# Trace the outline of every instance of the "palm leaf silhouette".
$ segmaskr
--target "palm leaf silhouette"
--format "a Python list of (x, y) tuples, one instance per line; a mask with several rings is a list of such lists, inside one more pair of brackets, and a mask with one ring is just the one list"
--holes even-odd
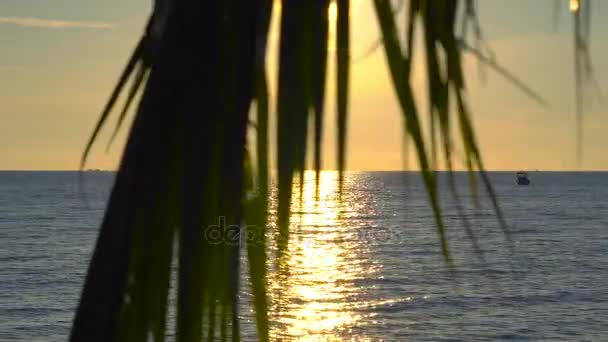
[[(71, 341), (164, 341), (173, 261), (177, 262), (177, 281), (176, 332), (178, 341), (225, 340), (240, 340), (237, 291), (239, 287), (240, 234), (245, 223), (256, 240), (247, 244), (247, 257), (259, 340), (270, 340), (266, 280), (266, 247), (269, 186), (269, 100), (266, 53), (272, 7), (279, 4), (270, 0), (228, 1), (158, 0), (145, 33), (132, 54), (83, 152), (81, 168), (128, 83), (132, 80), (111, 140), (126, 120), (127, 111), (141, 93), (86, 278), (71, 333)], [(394, 10), (389, 0), (373, 0), (382, 36), (368, 53), (383, 45), (393, 86), (403, 115), (404, 141), (415, 149), (445, 260), (450, 263), (450, 251), (440, 203), (435, 169), (441, 153), (449, 170), (453, 196), (458, 199), (452, 176), (454, 141), (460, 141), (474, 191), (479, 176), (508, 239), (509, 233), (495, 192), (485, 170), (472, 123), (461, 62), (463, 51), (469, 51), (542, 104), (538, 95), (498, 65), (479, 48), (466, 43), (466, 24), (461, 38), (455, 31), (460, 6), (465, 6), (465, 15), (476, 16), (472, 1), (452, 1), (410, 0), (407, 7), (404, 41), (400, 41), (396, 19), (401, 7)], [(319, 183), (328, 51), (330, 0), (281, 1), (277, 109), (277, 138), (279, 251), (287, 249), (293, 180), (298, 173), (302, 180), (306, 162), (309, 120), (314, 122), (314, 167)], [(350, 63), (350, 1), (337, 0), (336, 46), (337, 162), (341, 180), (346, 166)], [(431, 131), (427, 139), (422, 131), (422, 110), (413, 95), (410, 78), (413, 62), (415, 29), (424, 33)], [(578, 75), (590, 75), (587, 51), (588, 26), (579, 23), (579, 9), (574, 12), (576, 24), (577, 67)], [(256, 147), (247, 149), (247, 133), (250, 121), (255, 121)], [(464, 225), (476, 251), (483, 259), (478, 240), (465, 220)], [(454, 138), (451, 127), (457, 125), (460, 139)], [(477, 39), (481, 39), (479, 26), (472, 22)], [(250, 152), (255, 153), (256, 164), (251, 163)], [(576, 87), (580, 90), (583, 79), (577, 79)], [(248, 118), (253, 107), (256, 120)]]

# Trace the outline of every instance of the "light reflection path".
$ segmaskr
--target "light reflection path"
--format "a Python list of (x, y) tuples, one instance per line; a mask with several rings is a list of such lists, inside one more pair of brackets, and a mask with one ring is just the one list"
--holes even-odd
[(315, 172), (306, 172), (301, 197), (299, 186), (294, 186), (294, 192), (288, 250), (278, 272), (270, 275), (271, 320), (275, 322), (270, 329), (273, 339), (312, 341), (342, 340), (364, 317), (354, 311), (360, 291), (352, 281), (367, 278), (376, 271), (368, 264), (363, 263), (367, 258), (365, 241), (360, 241), (356, 231), (357, 227), (348, 227), (342, 217), (353, 211), (348, 202), (339, 200), (338, 195), (337, 173), (326, 171), (321, 173), (319, 194), (315, 194)]

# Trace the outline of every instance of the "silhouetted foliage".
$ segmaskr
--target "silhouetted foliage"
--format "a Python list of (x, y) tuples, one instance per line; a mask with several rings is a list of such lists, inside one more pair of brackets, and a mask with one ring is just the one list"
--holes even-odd
[[(82, 157), (83, 167), (91, 147), (131, 78), (125, 105), (118, 115), (115, 133), (125, 121), (127, 110), (141, 89), (141, 96), (91, 261), (71, 333), (71, 341), (162, 341), (165, 337), (172, 260), (177, 259), (177, 279), (176, 332), (178, 341), (239, 339), (238, 301), (240, 244), (239, 234), (210, 237), (205, 227), (219, 227), (223, 232), (239, 231), (246, 222), (254, 234), (265, 238), (269, 190), (269, 114), (266, 63), (266, 54), (273, 4), (273, 0), (225, 1), (157, 0), (145, 34), (140, 40), (98, 122)], [(369, 51), (383, 47), (397, 99), (403, 113), (404, 138), (414, 148), (433, 212), (444, 258), (450, 263), (450, 253), (439, 201), (437, 181), (434, 171), (440, 154), (452, 176), (454, 143), (461, 142), (473, 190), (480, 176), (503, 229), (508, 234), (494, 190), (486, 174), (472, 124), (462, 67), (462, 52), (471, 52), (539, 102), (543, 99), (498, 64), (484, 45), (474, 1), (411, 0), (400, 6), (407, 11), (404, 35), (399, 34), (396, 11), (388, 0), (372, 0), (382, 36)], [(329, 37), (328, 9), (331, 0), (281, 1), (277, 109), (278, 220), (281, 242), (278, 249), (286, 249), (294, 175), (304, 175), (309, 133), (314, 139), (314, 170), (320, 171), (326, 78), (336, 77), (338, 167), (341, 176), (346, 166), (346, 143), (350, 57), (350, 17), (348, 0), (337, 0), (336, 37)], [(266, 247), (264, 238), (246, 246), (259, 340), (268, 340), (268, 302), (266, 284)], [(413, 41), (417, 29), (423, 33), (431, 131), (425, 135), (421, 124), (422, 110), (414, 97), (410, 80), (415, 45)], [(577, 61), (577, 75), (591, 75), (586, 42), (590, 11), (576, 0), (575, 20)], [(336, 39), (336, 74), (327, 76), (328, 39)], [(254, 111), (256, 146), (247, 150), (247, 132), (251, 107)], [(466, 221), (464, 227), (481, 256), (476, 238)], [(473, 30), (474, 43), (467, 43), (467, 29)], [(452, 126), (457, 127), (461, 138), (454, 139)], [(256, 165), (250, 162), (249, 150), (255, 153)], [(310, 118), (314, 121), (313, 133), (307, 131)], [(452, 177), (451, 191), (458, 200)]]

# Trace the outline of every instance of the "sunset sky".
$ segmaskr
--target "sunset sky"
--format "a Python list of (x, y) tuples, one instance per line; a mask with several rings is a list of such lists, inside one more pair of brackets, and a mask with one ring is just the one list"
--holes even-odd
[[(126, 60), (142, 31), (151, 7), (151, 0), (117, 0), (95, 1), (63, 0), (2, 0), (0, 7), (0, 164), (0, 170), (64, 170), (77, 169), (81, 152), (97, 118)], [(475, 60), (467, 56), (464, 65), (477, 133), (487, 168), (491, 170), (537, 169), (544, 170), (608, 170), (608, 95), (602, 104), (591, 91), (592, 105), (586, 111), (583, 161), (581, 167), (576, 166), (572, 29), (567, 0), (562, 1), (561, 13), (555, 26), (552, 0), (481, 0), (479, 10), (484, 33), (499, 62), (545, 98), (550, 107), (542, 107), (491, 70), (485, 69), (485, 82), (480, 78)], [(348, 168), (354, 170), (395, 170), (403, 168), (401, 116), (388, 76), (383, 49), (364, 59), (359, 58), (380, 35), (371, 0), (354, 0), (352, 7), (352, 73), (348, 151)], [(598, 83), (608, 90), (608, 24), (602, 17), (608, 15), (608, 1), (594, 1), (593, 6), (591, 51)], [(114, 169), (117, 165), (126, 131), (125, 129), (108, 154), (104, 152), (108, 134), (102, 136), (90, 159), (89, 168)], [(325, 152), (325, 168), (335, 168), (334, 100), (333, 74), (329, 74)], [(427, 110), (423, 54), (418, 54), (412, 82), (420, 100), (420, 110)], [(274, 31), (271, 36), (269, 71), (276, 82), (276, 56), (278, 34)]]

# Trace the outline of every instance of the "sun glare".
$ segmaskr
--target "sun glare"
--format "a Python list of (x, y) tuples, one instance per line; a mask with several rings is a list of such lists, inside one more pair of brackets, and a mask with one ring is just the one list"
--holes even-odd
[(338, 16), (337, 10), (337, 6), (336, 2), (332, 1), (329, 6), (328, 10), (328, 14), (329, 22), (330, 26), (334, 26), (336, 24), (337, 20), (337, 14)]
[(289, 274), (288, 283), (274, 282), (273, 287), (282, 294), (275, 304), (281, 307), (278, 319), (281, 327), (273, 332), (274, 338), (304, 341), (341, 340), (340, 333), (346, 331), (356, 325), (360, 318), (352, 309), (348, 296), (356, 291), (350, 280), (364, 277), (365, 271), (358, 262), (362, 258), (356, 254), (365, 247), (351, 245), (352, 231), (344, 227), (340, 212), (349, 209), (342, 207), (337, 197), (338, 179), (337, 172), (325, 171), (321, 173), (318, 194), (315, 187), (314, 172), (306, 172), (300, 201), (299, 189), (295, 188), (292, 224), (293, 229), (289, 237), (290, 251), (287, 263)]
[(577, 12), (579, 9), (580, 5), (579, 0), (570, 0), (570, 4), (569, 7), (571, 12)]

